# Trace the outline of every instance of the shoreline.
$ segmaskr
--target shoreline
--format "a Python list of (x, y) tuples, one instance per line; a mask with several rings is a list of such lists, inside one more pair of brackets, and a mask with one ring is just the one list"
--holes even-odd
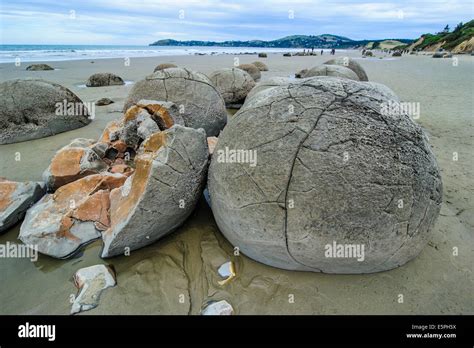
[[(459, 54), (458, 65), (454, 66), (451, 59), (433, 59), (426, 55), (361, 59), (359, 51), (348, 51), (341, 55), (336, 49), (336, 56), (356, 57), (367, 73), (370, 82), (384, 83), (404, 101), (420, 102), (422, 115), (417, 121), (429, 134), (431, 144), (441, 170), (445, 190), (441, 212), (429, 243), (417, 258), (398, 268), (380, 273), (359, 275), (337, 275), (287, 271), (263, 265), (243, 256), (234, 258), (232, 246), (219, 231), (208, 206), (202, 198), (192, 216), (176, 231), (158, 242), (125, 256), (104, 260), (99, 258), (101, 243), (95, 242), (87, 246), (82, 253), (69, 260), (56, 260), (41, 254), (36, 264), (24, 259), (1, 259), (0, 272), (5, 280), (0, 290), (1, 314), (68, 314), (70, 310), (69, 296), (77, 291), (69, 280), (77, 269), (104, 262), (112, 264), (117, 271), (117, 287), (103, 293), (98, 308), (81, 314), (198, 314), (202, 305), (208, 301), (224, 299), (231, 303), (239, 314), (474, 314), (474, 304), (465, 289), (471, 288), (474, 281), (472, 266), (474, 238), (471, 232), (474, 227), (474, 187), (472, 155), (473, 144), (472, 93), (473, 87), (474, 57)], [(127, 81), (137, 81), (152, 73), (156, 64), (168, 62), (207, 74), (220, 68), (233, 66), (235, 55), (177, 56), (131, 58), (129, 66), (125, 66), (122, 58), (96, 59), (93, 65), (90, 59), (53, 62), (54, 71), (26, 71), (26, 63), (18, 67), (11, 63), (0, 63), (0, 82), (15, 78), (41, 78), (63, 85), (75, 93), (86, 103), (105, 97), (113, 99), (115, 104), (97, 107), (95, 120), (85, 127), (45, 138), (0, 146), (0, 175), (15, 180), (41, 180), (41, 175), (58, 149), (78, 137), (97, 138), (108, 122), (121, 116), (123, 103), (132, 85), (91, 88), (78, 87), (92, 74), (98, 72), (114, 72)], [(277, 76), (288, 76), (302, 69), (318, 65), (334, 57), (330, 55), (284, 57), (280, 54), (270, 54), (262, 60), (255, 55), (237, 55), (241, 64), (260, 60), (269, 66), (269, 71), (262, 72), (262, 80)], [(235, 261), (237, 276), (228, 287), (219, 287), (216, 267), (226, 260)], [(0, 244), (17, 243), (19, 224), (0, 236)], [(191, 299), (182, 304), (175, 300), (182, 292)], [(396, 299), (401, 292), (407, 301), (400, 305)], [(296, 301), (290, 305), (287, 300), (289, 293), (294, 294)], [(459, 247), (459, 256), (453, 256), (452, 247)], [(18, 151), (22, 157), (20, 162), (14, 160)], [(459, 161), (453, 161), (453, 152), (458, 153)]]

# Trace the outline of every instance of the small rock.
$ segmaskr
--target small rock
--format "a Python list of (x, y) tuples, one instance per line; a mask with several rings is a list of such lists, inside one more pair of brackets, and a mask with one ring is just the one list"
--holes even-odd
[(267, 58), (267, 54), (262, 52), (263, 53), (259, 53), (258, 56), (260, 58)]
[(218, 140), (218, 138), (216, 137), (207, 137), (208, 149), (210, 155), (212, 155)]
[(29, 65), (26, 69), (28, 71), (46, 71), (53, 70), (55, 69), (46, 64), (31, 64), (33, 65)]
[(286, 57), (291, 57), (291, 53), (284, 53), (283, 56)]
[(209, 303), (201, 312), (202, 315), (232, 315), (234, 311), (232, 306), (225, 300), (221, 300), (221, 301)]
[(72, 306), (71, 314), (80, 313), (78, 312), (90, 310), (98, 306), (100, 297), (102, 291), (110, 287), (114, 287), (116, 284), (116, 280), (114, 272), (108, 266), (102, 265), (96, 265), (79, 269), (74, 275), (74, 284), (80, 291)]
[(100, 106), (110, 105), (110, 104), (114, 103), (114, 101), (108, 98), (102, 98), (97, 101), (96, 101), (95, 105)]
[(220, 286), (221, 285), (225, 285), (227, 283), (236, 276), (234, 265), (232, 261), (228, 261), (220, 266), (218, 270), (219, 275), (223, 278), (226, 278), (223, 280), (218, 282)]

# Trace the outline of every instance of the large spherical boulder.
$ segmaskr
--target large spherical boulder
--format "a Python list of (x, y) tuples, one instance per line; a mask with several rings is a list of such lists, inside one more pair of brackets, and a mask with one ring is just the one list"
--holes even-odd
[(348, 57), (338, 57), (340, 58), (331, 59), (324, 63), (324, 64), (331, 65), (338, 65), (346, 67), (350, 69), (356, 73), (359, 78), (360, 81), (368, 81), (368, 77), (365, 71), (361, 65), (356, 61)]
[(18, 79), (0, 83), (0, 144), (7, 144), (35, 139), (53, 135), (70, 130), (85, 126), (91, 122), (88, 109), (76, 95), (68, 89), (58, 84), (38, 79), (22, 80)]
[(255, 65), (251, 64), (242, 64), (236, 67), (245, 71), (256, 81), (258, 81), (261, 77), (261, 73), (260, 71)]
[(260, 61), (256, 61), (251, 64), (255, 65), (260, 71), (267, 71), (269, 70), (267, 66), (267, 65)]
[(157, 65), (154, 70), (154, 72), (155, 72), (166, 69), (173, 68), (177, 68), (177, 65), (170, 63), (164, 63)]
[(175, 103), (181, 112), (186, 126), (193, 128), (204, 128), (208, 136), (218, 135), (221, 129), (223, 129), (227, 120), (227, 113), (224, 101), (219, 92), (209, 79), (203, 74), (185, 69), (177, 68), (169, 68), (155, 73), (136, 83), (131, 90), (125, 103), (124, 112), (135, 103), (142, 99), (162, 101), (170, 101)]
[(325, 64), (318, 66), (314, 67), (308, 70), (304, 76), (304, 78), (318, 76), (327, 76), (345, 78), (353, 80), (359, 81), (359, 79), (355, 72), (350, 69), (343, 66), (337, 65), (330, 65)]
[(119, 85), (123, 85), (125, 84), (122, 78), (114, 74), (110, 73), (97, 73), (90, 76), (87, 81), (86, 84), (87, 87), (99, 87), (108, 86)]
[(255, 86), (255, 82), (249, 74), (243, 70), (236, 68), (225, 68), (213, 72), (209, 77), (211, 81), (216, 87), (222, 96), (225, 102), (227, 107), (231, 107), (235, 105), (242, 104), (250, 90)]
[(247, 256), (269, 265), (285, 269), (333, 273), (368, 273), (391, 269), (402, 265), (416, 256), (428, 242), (431, 230), (439, 213), (442, 196), (442, 186), (439, 168), (422, 129), (405, 114), (390, 113), (390, 106), (397, 102), (376, 85), (332, 77), (315, 77), (300, 83), (267, 89), (256, 94), (234, 117), (221, 134), (211, 160), (208, 184), (213, 213), (219, 228), (229, 241)]

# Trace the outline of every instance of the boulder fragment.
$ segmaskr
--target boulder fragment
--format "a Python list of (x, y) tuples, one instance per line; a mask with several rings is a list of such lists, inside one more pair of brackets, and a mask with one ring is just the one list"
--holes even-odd
[(110, 287), (114, 287), (116, 284), (116, 278), (114, 272), (110, 267), (103, 265), (95, 265), (88, 267), (79, 269), (73, 276), (75, 286), (79, 289), (79, 293), (73, 303), (71, 310), (71, 314), (79, 313), (80, 312), (90, 310), (98, 306), (102, 291)]
[(55, 193), (46, 195), (28, 210), (20, 229), (19, 239), (25, 244), (38, 246), (38, 252), (57, 258), (66, 258), (71, 256), (82, 246), (100, 237), (100, 231), (107, 229), (110, 224), (109, 211), (110, 202), (109, 195), (110, 191), (123, 185), (127, 177), (121, 174), (101, 173), (87, 176), (60, 187)]
[(37, 182), (15, 182), (0, 178), (0, 234), (7, 231), (11, 227), (23, 219), (26, 211), (29, 207), (35, 203), (44, 195), (45, 191), (44, 184)]

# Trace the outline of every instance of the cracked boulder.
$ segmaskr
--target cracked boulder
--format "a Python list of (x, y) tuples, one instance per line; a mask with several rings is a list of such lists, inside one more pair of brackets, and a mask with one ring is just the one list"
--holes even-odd
[(253, 64), (240, 64), (240, 65), (236, 67), (246, 72), (255, 80), (253, 81), (258, 81), (261, 77), (261, 73), (258, 67)]
[(79, 97), (69, 90), (61, 85), (38, 79), (29, 79), (25, 80), (17, 79), (0, 83), (0, 144), (8, 144), (46, 137), (85, 126), (91, 122), (88, 110)]
[(125, 84), (122, 78), (121, 77), (111, 73), (97, 73), (90, 76), (87, 81), (86, 84), (87, 87), (99, 87), (108, 86), (119, 85), (123, 85)]
[(365, 71), (361, 65), (358, 62), (351, 58), (347, 57), (338, 57), (340, 58), (335, 58), (327, 61), (322, 64), (331, 65), (336, 65), (346, 67), (352, 70), (358, 77), (360, 81), (368, 81), (368, 77)]
[(298, 82), (294, 79), (283, 77), (273, 77), (262, 81), (258, 82), (255, 86), (248, 94), (246, 100), (246, 102), (251, 99), (254, 95), (264, 90), (266, 90), (273, 87), (287, 85), (291, 83), (295, 83)]
[(303, 79), (304, 78), (319, 76), (327, 76), (345, 78), (357, 81), (360, 81), (356, 73), (350, 69), (346, 67), (338, 65), (334, 65), (322, 64), (324, 65), (317, 66), (310, 69), (303, 75)]
[(41, 198), (45, 192), (43, 183), (35, 182), (15, 182), (0, 178), (0, 234), (6, 231), (24, 218), (24, 216), (27, 209)]
[[(385, 105), (398, 101), (378, 85), (331, 77), (306, 78), (303, 83), (271, 88), (257, 94), (243, 106), (220, 135), (210, 164), (208, 185), (213, 213), (218, 226), (227, 239), (249, 257), (266, 264), (284, 269), (330, 273), (368, 273), (382, 271), (401, 266), (418, 255), (429, 240), (431, 232), (439, 213), (442, 199), (442, 185), (439, 168), (423, 130), (407, 114), (386, 112)], [(254, 163), (248, 161), (251, 155), (255, 159)]]
[(28, 210), (20, 229), (19, 239), (25, 244), (37, 246), (39, 252), (57, 258), (66, 258), (73, 255), (80, 247), (100, 237), (102, 231), (106, 230), (110, 225), (109, 209), (110, 203), (109, 193), (115, 188), (122, 186), (127, 178), (126, 175), (105, 173), (90, 175), (60, 187), (55, 193), (46, 195)]
[(211, 81), (216, 87), (222, 96), (227, 107), (233, 107), (240, 108), (245, 100), (246, 96), (255, 85), (254, 79), (244, 70), (236, 68), (225, 68), (213, 72), (209, 77)]
[(192, 212), (202, 192), (208, 165), (208, 154), (206, 134), (202, 129), (198, 130), (191, 128), (176, 125), (171, 128), (159, 133), (153, 134), (142, 144), (135, 159), (135, 173), (130, 176), (122, 187), (112, 190), (110, 197), (110, 226), (102, 235), (104, 246), (101, 257), (109, 257), (123, 254), (127, 251), (138, 249), (152, 243), (171, 232), (181, 225)]
[(213, 136), (218, 135), (220, 130), (223, 129), (227, 121), (227, 112), (225, 108), (225, 104), (219, 92), (209, 79), (203, 74), (185, 69), (177, 68), (169, 68), (164, 70), (160, 70), (142, 80), (137, 82), (132, 88), (124, 105), (124, 111), (126, 111), (133, 105), (142, 99), (156, 100), (161, 101), (167, 101), (175, 103), (179, 110), (184, 120), (184, 125), (195, 129), (202, 128), (205, 130), (208, 136)]

